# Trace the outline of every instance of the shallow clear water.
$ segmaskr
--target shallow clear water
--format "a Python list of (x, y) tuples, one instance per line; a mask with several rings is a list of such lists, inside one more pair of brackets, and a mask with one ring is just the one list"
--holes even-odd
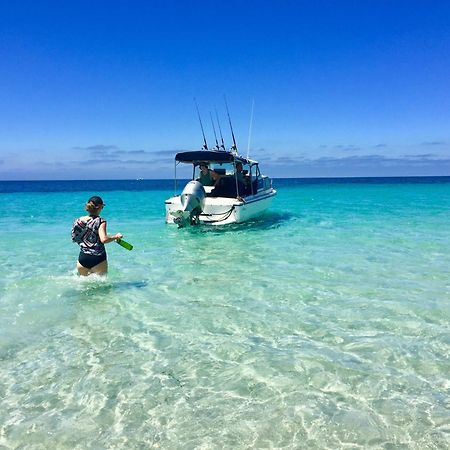
[[(167, 188), (139, 191), (108, 191), (67, 192), (14, 192), (1, 194), (0, 302), (0, 448), (41, 449), (170, 449), (321, 448), (443, 449), (450, 447), (450, 183), (339, 183), (300, 184), (280, 181), (279, 192), (268, 215), (251, 223), (215, 228), (178, 229), (164, 224), (164, 199), (173, 192)], [(71, 220), (83, 213), (82, 205), (91, 194), (103, 195), (109, 233), (122, 232), (135, 247), (131, 253), (113, 243), (107, 245), (110, 268), (108, 279), (79, 279), (74, 273), (78, 247), (70, 242)]]

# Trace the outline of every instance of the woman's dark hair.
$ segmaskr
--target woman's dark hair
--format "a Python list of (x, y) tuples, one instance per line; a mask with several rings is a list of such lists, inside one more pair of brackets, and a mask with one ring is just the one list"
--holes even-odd
[(87, 201), (86, 206), (86, 210), (91, 213), (95, 213), (96, 212), (103, 206), (104, 206), (103, 200), (98, 196), (93, 196)]

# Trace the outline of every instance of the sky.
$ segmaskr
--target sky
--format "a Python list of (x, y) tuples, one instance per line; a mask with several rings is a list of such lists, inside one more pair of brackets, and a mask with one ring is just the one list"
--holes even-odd
[(209, 147), (216, 145), (210, 117), (217, 117), (227, 147), (231, 146), (231, 133), (224, 101), (225, 95), (240, 154), (259, 161), (263, 172), (274, 177), (330, 177), (450, 175), (450, 1), (359, 0), (311, 1), (296, 0), (126, 1), (15, 1), (0, 0), (0, 180), (27, 180), (173, 178), (176, 152), (202, 149), (203, 139), (195, 104), (196, 98)]

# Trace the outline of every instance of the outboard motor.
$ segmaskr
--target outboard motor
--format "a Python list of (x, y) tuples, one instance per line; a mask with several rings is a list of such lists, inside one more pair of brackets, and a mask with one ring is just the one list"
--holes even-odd
[(175, 220), (179, 227), (184, 227), (187, 223), (194, 225), (199, 223), (199, 216), (204, 208), (205, 198), (206, 194), (203, 186), (200, 182), (192, 180), (185, 187), (182, 192), (180, 197), (182, 208), (177, 215), (178, 216)]

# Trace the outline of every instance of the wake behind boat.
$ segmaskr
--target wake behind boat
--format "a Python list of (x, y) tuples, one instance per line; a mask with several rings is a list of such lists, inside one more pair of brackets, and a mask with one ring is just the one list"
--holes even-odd
[[(269, 177), (261, 174), (258, 162), (238, 155), (231, 151), (213, 150), (201, 150), (177, 153), (175, 157), (175, 181), (176, 179), (176, 169), (179, 164), (191, 164), (193, 168), (192, 180), (187, 183), (180, 195), (175, 195), (165, 201), (167, 223), (174, 223), (180, 226), (199, 224), (221, 225), (233, 223), (240, 223), (259, 216), (269, 207), (276, 192)], [(201, 176), (200, 166), (207, 175)], [(209, 184), (207, 174), (212, 179)]]

